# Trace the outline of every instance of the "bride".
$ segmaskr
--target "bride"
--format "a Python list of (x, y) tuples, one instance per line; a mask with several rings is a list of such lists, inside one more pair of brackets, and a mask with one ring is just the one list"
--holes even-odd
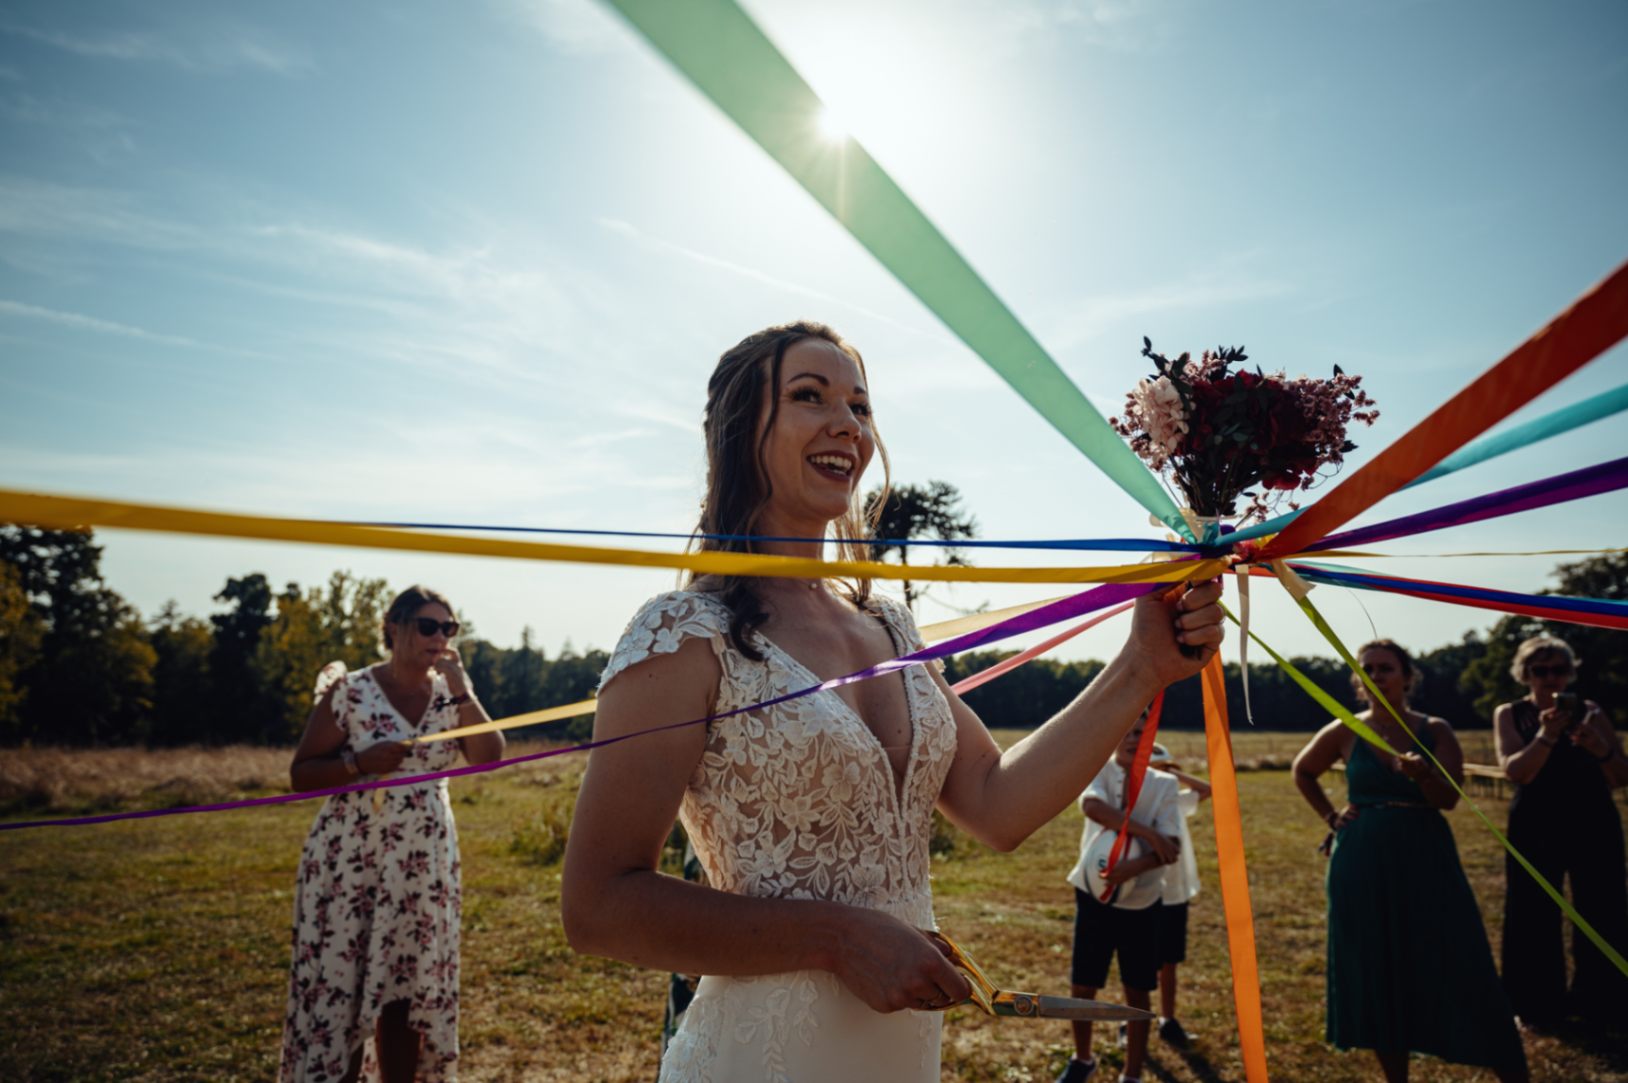
[[(697, 726), (665, 730), (594, 750), (589, 759), (568, 842), (562, 900), (564, 928), (575, 950), (657, 969), (705, 975), (662, 1064), (662, 1081), (939, 1080), (940, 1009), (967, 996), (968, 984), (920, 930), (933, 927), (928, 848), (933, 809), (996, 850), (1010, 850), (1079, 796), (1159, 688), (1199, 671), (1221, 641), (1219, 585), (1212, 581), (1169, 601), (1150, 595), (1137, 603), (1129, 639), (1119, 655), (1066, 709), (1004, 753), (933, 666), (921, 666)], [(755, 704), (921, 647), (909, 611), (858, 583), (704, 576), (646, 603), (632, 618), (602, 677), (594, 739), (605, 740)], [(704, 425), (709, 474), (699, 534), (862, 539), (872, 532), (860, 513), (861, 476), (881, 448), (859, 352), (822, 323), (798, 322), (754, 333), (722, 356), (709, 383)], [(676, 815), (681, 818), (706, 872), (707, 887), (657, 873), (659, 855)], [(819, 541), (702, 541), (703, 547), (820, 558)], [(860, 546), (844, 542), (840, 556), (862, 558)]]

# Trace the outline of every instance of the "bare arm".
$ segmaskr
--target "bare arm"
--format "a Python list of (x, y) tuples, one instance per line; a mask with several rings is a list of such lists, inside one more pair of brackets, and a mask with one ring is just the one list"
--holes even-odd
[[(474, 693), (457, 651), (449, 648), (435, 667), (447, 680), (449, 694), (454, 698), (467, 697), (457, 708), (457, 727), (473, 726), (491, 721), (490, 716)], [(475, 765), (493, 762), (502, 757), (507, 741), (501, 730), (457, 738), (460, 749), (468, 763)]]
[(1455, 807), (1459, 799), (1459, 793), (1453, 783), (1462, 788), (1463, 770), (1462, 750), (1450, 725), (1444, 719), (1428, 718), (1425, 725), (1434, 736), (1433, 756), (1452, 779), (1452, 784), (1425, 757), (1415, 752), (1405, 753), (1398, 757), (1396, 769), (1414, 781), (1429, 804), (1438, 809), (1449, 810)]
[[(1151, 826), (1132, 819), (1130, 823), (1129, 834), (1144, 841), (1160, 858), (1162, 863), (1171, 863), (1179, 854), (1179, 838), (1161, 834)], [(1125, 821), (1124, 813), (1110, 803), (1094, 797), (1087, 797), (1082, 800), (1082, 810), (1086, 816), (1109, 830), (1118, 833)]]
[(1211, 796), (1212, 790), (1211, 784), (1204, 780), (1181, 771), (1170, 768), (1159, 768), (1176, 777), (1183, 784), (1196, 793), (1200, 801), (1207, 799)]
[(1337, 830), (1355, 816), (1355, 810), (1348, 807), (1344, 812), (1337, 812), (1320, 785), (1320, 776), (1346, 755), (1350, 736), (1343, 723), (1336, 721), (1325, 725), (1297, 755), (1292, 765), (1293, 780), (1300, 793), (1320, 818), (1333, 830)]
[(1543, 768), (1564, 729), (1564, 716), (1551, 709), (1540, 714), (1541, 728), (1530, 743), (1522, 737), (1515, 725), (1513, 704), (1503, 704), (1496, 709), (1494, 717), (1495, 748), (1501, 767), (1512, 782), (1523, 784), (1531, 782)]
[[(935, 678), (949, 701), (957, 728), (958, 749), (939, 799), (939, 807), (956, 825), (997, 850), (1010, 850), (1071, 803), (1113, 753), (1119, 741), (1158, 691), (1172, 682), (1196, 674), (1215, 653), (1222, 638), (1219, 583), (1211, 581), (1167, 602), (1156, 593), (1137, 601), (1130, 637), (1118, 656), (1062, 712), (1003, 753), (978, 718), (935, 672)], [(1183, 644), (1198, 648), (1196, 659), (1180, 653)]]
[(1590, 702), (1583, 722), (1572, 732), (1571, 741), (1597, 760), (1610, 786), (1614, 788), (1628, 785), (1628, 760), (1623, 755), (1617, 734), (1608, 717), (1597, 704)]
[(405, 757), (408, 746), (401, 741), (382, 741), (356, 752), (353, 757), (359, 774), (353, 774), (344, 761), (345, 733), (335, 717), (333, 702), (343, 682), (336, 682), (319, 700), (308, 718), (306, 728), (296, 749), (290, 767), (291, 788), (297, 793), (342, 786), (362, 780), (360, 776), (387, 774), (397, 768)]
[[(592, 751), (580, 791), (566, 852), (562, 890), (562, 918), (569, 941), (577, 951), (686, 974), (751, 975), (810, 969), (829, 970), (876, 1011), (890, 1011), (967, 994), (966, 981), (921, 932), (879, 911), (823, 901), (758, 898), (727, 893), (658, 873), (658, 860), (686, 786), (705, 748), (706, 732), (699, 725), (645, 735)], [(595, 740), (612, 739), (712, 713), (721, 671), (708, 641), (692, 638), (675, 652), (642, 661), (610, 681), (597, 702)]]

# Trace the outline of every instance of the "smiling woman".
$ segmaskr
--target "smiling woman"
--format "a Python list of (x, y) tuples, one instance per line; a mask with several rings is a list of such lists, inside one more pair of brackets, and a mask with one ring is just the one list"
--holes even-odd
[[(795, 698), (789, 693), (922, 647), (908, 608), (870, 593), (870, 584), (703, 576), (646, 603), (633, 618), (602, 676), (592, 752), (570, 832), (562, 893), (562, 922), (576, 950), (703, 977), (663, 1060), (662, 1080), (939, 1079), (940, 1010), (966, 999), (970, 986), (923, 931), (934, 929), (929, 850), (935, 808), (992, 848), (1010, 849), (1073, 801), (1159, 687), (1197, 671), (1221, 639), (1217, 584), (1198, 585), (1178, 601), (1144, 598), (1125, 651), (1067, 709), (1005, 753), (935, 669), (924, 666)], [(875, 528), (860, 512), (863, 473), (884, 452), (873, 418), (864, 362), (858, 351), (822, 323), (800, 322), (759, 331), (723, 354), (710, 381), (704, 421), (709, 475), (700, 523), (704, 547), (821, 557), (826, 536), (862, 540)], [(706, 887), (660, 875), (656, 861), (676, 815), (681, 817), (706, 875)], [(661, 722), (714, 715), (710, 727), (661, 728)], [(753, 541), (743, 534), (807, 540)]]

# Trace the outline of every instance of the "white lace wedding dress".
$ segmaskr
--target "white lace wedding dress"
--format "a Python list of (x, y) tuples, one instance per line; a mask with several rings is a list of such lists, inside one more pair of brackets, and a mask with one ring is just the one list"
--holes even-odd
[[(921, 666), (875, 680), (905, 680), (912, 727), (907, 773), (899, 785), (880, 742), (842, 698), (828, 691), (711, 723), (704, 753), (683, 797), (680, 816), (712, 887), (742, 895), (833, 900), (878, 909), (924, 929), (934, 926), (929, 880), (931, 815), (957, 745), (947, 701)], [(801, 971), (748, 978), (704, 976), (662, 1063), (662, 1083), (861, 1083), (939, 1080), (941, 1012), (875, 1013), (824, 971)], [(765, 658), (755, 663), (733, 646), (728, 631), (732, 614), (719, 601), (705, 594), (678, 590), (650, 600), (632, 619), (602, 677), (601, 689), (626, 669), (652, 656), (676, 651), (691, 636), (708, 639), (721, 665), (718, 712), (758, 703), (819, 682), (817, 677), (761, 634), (750, 640)], [(922, 646), (909, 612), (890, 599), (872, 599), (900, 654)]]

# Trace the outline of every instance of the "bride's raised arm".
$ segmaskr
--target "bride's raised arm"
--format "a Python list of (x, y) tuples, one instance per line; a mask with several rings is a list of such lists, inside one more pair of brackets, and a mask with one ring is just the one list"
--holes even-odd
[(1157, 594), (1144, 597), (1135, 605), (1131, 634), (1118, 655), (1064, 710), (1003, 753), (975, 713), (934, 673), (951, 704), (957, 727), (957, 753), (940, 795), (939, 808), (957, 825), (996, 850), (1011, 850), (1076, 799), (1111, 756), (1120, 740), (1162, 687), (1198, 673), (1219, 647), (1222, 637), (1219, 582), (1211, 580), (1167, 602)]

